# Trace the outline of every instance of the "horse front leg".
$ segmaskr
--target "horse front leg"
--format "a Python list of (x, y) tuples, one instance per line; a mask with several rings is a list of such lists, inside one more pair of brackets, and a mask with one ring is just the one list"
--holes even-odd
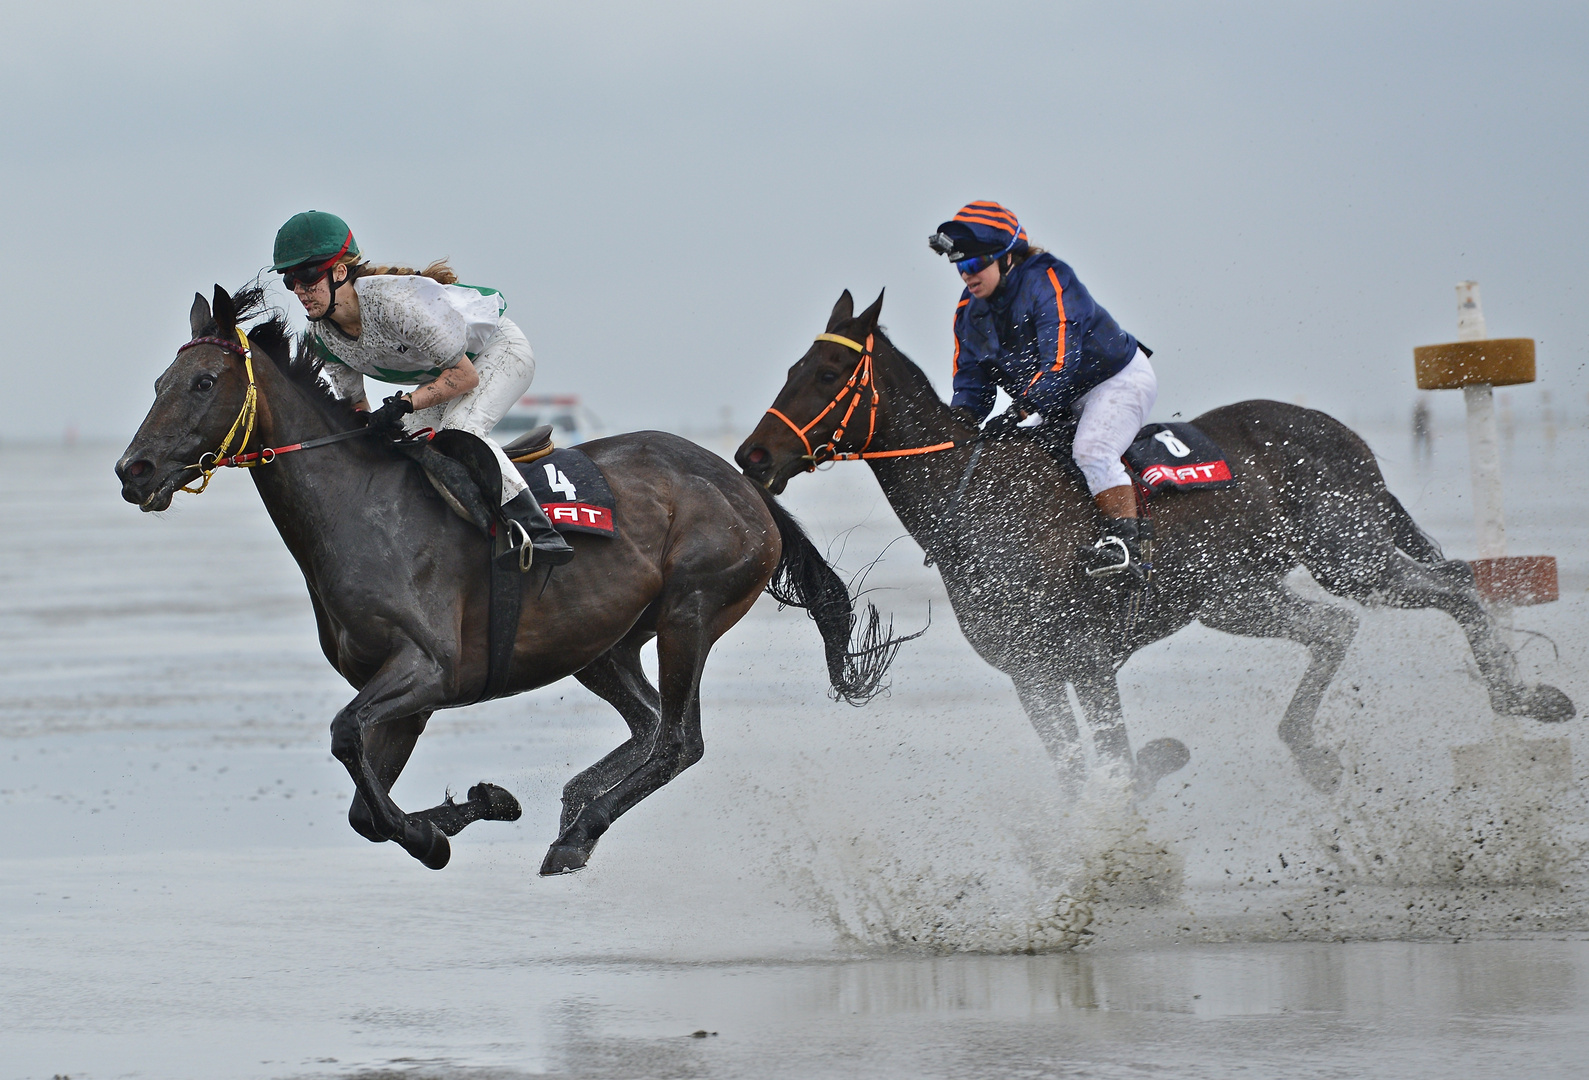
[(1129, 777), (1134, 766), (1115, 672), (1106, 660), (1095, 660), (1087, 666), (1071, 674), (1071, 681), (1091, 732), (1100, 765)]
[(1076, 719), (1069, 700), (1066, 679), (1047, 669), (1053, 665), (1044, 661), (1035, 661), (1022, 667), (1012, 678), (1019, 698), (1035, 731), (1054, 764), (1064, 791), (1073, 796), (1079, 793), (1086, 774), (1085, 753), (1081, 743)]
[(1108, 659), (1097, 659), (1089, 666), (1072, 673), (1071, 681), (1093, 734), (1095, 748), (1102, 765), (1128, 778), (1135, 796), (1144, 796), (1153, 790), (1159, 780), (1185, 766), (1191, 757), (1189, 751), (1182, 741), (1171, 738), (1161, 738), (1150, 741), (1133, 756), (1124, 719), (1116, 672)]
[[(482, 781), (469, 789), (465, 801), (459, 803), (449, 796), (439, 805), (412, 814), (433, 824), (449, 837), (455, 835), (468, 825), (479, 820), (516, 821), (523, 812), (516, 798), (503, 787)], [(399, 718), (375, 725), (364, 733), (364, 751), (374, 767), (378, 779), (388, 794), (399, 776), (431, 714), (424, 712), (416, 716)], [(349, 811), (349, 822), (356, 832), (374, 842), (385, 842), (389, 837), (377, 834), (371, 809), (361, 794), (355, 793)]]
[[(412, 750), (418, 732), (411, 722), (422, 714), (427, 717), (442, 680), (436, 664), (415, 652), (388, 662), (331, 722), (331, 753), (346, 767), (364, 809), (356, 814), (350, 809), (350, 823), (371, 841), (396, 840), (412, 855), (430, 869), (442, 869), (450, 858), (450, 846), (443, 831), (424, 817), (407, 814), (398, 807), (387, 791), (396, 773), (390, 773), (395, 759), (398, 772)], [(411, 724), (391, 734), (375, 734), (382, 725), (407, 720)], [(392, 780), (383, 781), (378, 762), (385, 764)], [(367, 740), (379, 753), (371, 754)]]

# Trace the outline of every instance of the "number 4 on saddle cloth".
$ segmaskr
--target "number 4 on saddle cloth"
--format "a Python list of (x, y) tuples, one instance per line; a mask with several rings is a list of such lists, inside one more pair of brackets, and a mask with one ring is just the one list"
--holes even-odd
[(576, 448), (550, 448), (550, 430), (537, 429), (504, 447), (504, 451), (515, 464), (553, 526), (561, 533), (580, 533), (610, 537), (616, 536), (614, 511), (615, 501), (607, 481), (588, 456)]
[(1236, 482), (1222, 451), (1211, 438), (1190, 423), (1151, 423), (1142, 429), (1123, 457), (1129, 471), (1150, 494), (1166, 491), (1212, 490), (1233, 486)]

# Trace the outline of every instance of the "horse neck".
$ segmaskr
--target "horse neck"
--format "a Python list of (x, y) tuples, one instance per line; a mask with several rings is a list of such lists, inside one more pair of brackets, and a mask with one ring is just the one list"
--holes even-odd
[[(874, 357), (874, 377), (880, 399), (876, 429), (869, 451), (891, 451), (921, 448), (952, 440), (962, 444), (974, 434), (974, 429), (960, 421), (937, 395), (923, 373), (879, 332)], [(971, 449), (964, 444), (950, 449), (868, 461), (888, 501), (912, 535), (923, 540), (922, 530), (930, 530), (948, 507), (970, 461)]]
[[(958, 530), (991, 513), (985, 500), (960, 496), (960, 488), (970, 475), (972, 488), (1009, 481), (1012, 468), (1027, 476), (1050, 476), (1046, 453), (1036, 447), (984, 442), (974, 474), (970, 470), (975, 446), (969, 442), (976, 429), (960, 421), (936, 393), (922, 371), (883, 338), (874, 360), (874, 375), (880, 397), (877, 432), (870, 450), (901, 450), (929, 446), (953, 439), (958, 445), (949, 450), (868, 461), (887, 499), (911, 535), (935, 558), (953, 560), (955, 545), (940, 531), (950, 511), (947, 527)], [(1033, 531), (1052, 543), (1059, 532), (1078, 540), (1093, 528), (1094, 508), (1084, 489), (1078, 492), (1057, 470), (1039, 492), (1022, 494), (1020, 519), (1012, 521), (1004, 510), (984, 524), (993, 534)]]
[[(356, 449), (357, 439), (279, 456), (272, 463), (249, 469), (259, 494), (285, 543), (303, 567), (315, 545), (315, 532), (329, 527), (354, 526), (362, 519), (361, 508), (373, 506), (380, 499), (364, 497), (369, 487), (364, 481), (352, 482), (370, 472), (369, 450)], [(259, 410), (256, 435), (249, 449), (288, 445), (335, 433), (339, 429), (270, 359), (261, 357), (254, 362), (259, 391)]]

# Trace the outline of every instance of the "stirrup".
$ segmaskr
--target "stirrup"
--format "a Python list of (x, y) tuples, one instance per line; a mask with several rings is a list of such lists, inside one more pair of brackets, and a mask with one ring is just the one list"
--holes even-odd
[(1121, 560), (1118, 564), (1095, 568), (1084, 568), (1085, 574), (1090, 577), (1099, 577), (1110, 576), (1128, 571), (1132, 568), (1133, 562), (1130, 549), (1123, 538), (1113, 535), (1106, 535), (1098, 540), (1090, 550), (1104, 553), (1110, 547), (1118, 548)]
[(517, 561), (520, 572), (528, 572), (533, 565), (534, 549), (530, 535), (524, 527), (517, 521), (510, 518), (507, 521), (507, 535), (509, 550), (505, 555), (517, 548)]

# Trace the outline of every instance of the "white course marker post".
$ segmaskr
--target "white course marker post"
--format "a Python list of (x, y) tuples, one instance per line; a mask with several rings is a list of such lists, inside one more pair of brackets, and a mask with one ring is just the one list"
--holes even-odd
[(1488, 338), (1476, 281), (1458, 283), (1458, 340), (1452, 343), (1417, 347), (1414, 351), (1418, 388), (1425, 390), (1462, 388), (1464, 394), (1479, 558), (1471, 561), (1479, 591), (1491, 605), (1498, 620), (1510, 631), (1512, 606), (1546, 603), (1558, 599), (1557, 567), (1553, 556), (1508, 557), (1507, 551), (1498, 436), (1492, 387), (1528, 383), (1535, 381), (1535, 342), (1528, 338)]
[[(1535, 381), (1535, 344), (1531, 338), (1488, 339), (1476, 281), (1458, 283), (1458, 340), (1452, 343), (1414, 348), (1417, 386), (1425, 390), (1462, 388), (1465, 400), (1478, 558), (1470, 561), (1477, 586), (1511, 647), (1513, 606), (1545, 603), (1558, 599), (1557, 567), (1553, 556), (1508, 557), (1507, 553), (1499, 449), (1493, 387)], [(1495, 805), (1520, 807), (1543, 790), (1572, 785), (1571, 749), (1567, 738), (1527, 738), (1516, 717), (1494, 716), (1494, 740), (1451, 747), (1454, 785), (1458, 789), (1482, 790)]]
[[(1506, 557), (1506, 540), (1498, 439), (1493, 386), (1490, 382), (1475, 382), (1463, 386), (1478, 552), (1480, 559), (1499, 559)], [(1458, 342), (1482, 342), (1487, 336), (1477, 282), (1465, 281), (1457, 284), (1458, 306)]]

